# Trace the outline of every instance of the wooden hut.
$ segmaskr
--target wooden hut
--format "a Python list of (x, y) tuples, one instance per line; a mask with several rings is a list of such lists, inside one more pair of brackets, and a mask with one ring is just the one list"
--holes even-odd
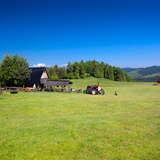
[(49, 75), (48, 77), (47, 69), (44, 67), (32, 67), (34, 68), (30, 68), (31, 73), (30, 76), (29, 80), (28, 81), (28, 85), (26, 85), (35, 89), (36, 88), (37, 88), (50, 91), (52, 90), (55, 91), (66, 91), (70, 90), (70, 86), (72, 83), (68, 80), (54, 80), (56, 81), (49, 80)]
[(70, 85), (71, 87), (72, 82), (71, 82), (68, 80), (58, 80), (52, 81), (48, 80), (44, 85), (44, 88), (47, 89), (55, 91), (63, 92), (67, 92), (71, 91)]
[(30, 68), (31, 73), (29, 78), (28, 81), (27, 87), (28, 86), (35, 88), (35, 87), (38, 88), (43, 88), (45, 83), (48, 81), (49, 77), (47, 73), (47, 71), (45, 67), (34, 67)]

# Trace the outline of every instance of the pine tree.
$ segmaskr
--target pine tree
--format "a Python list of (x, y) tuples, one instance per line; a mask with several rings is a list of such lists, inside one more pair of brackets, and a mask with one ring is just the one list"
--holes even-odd
[(54, 66), (54, 71), (52, 77), (55, 77), (61, 79), (65, 78), (74, 79), (74, 78), (77, 79), (81, 78), (88, 77), (104, 78), (117, 81), (128, 81), (129, 79), (128, 75), (123, 71), (120, 68), (109, 65), (104, 63), (105, 62), (99, 62), (94, 60), (92, 61), (85, 61), (87, 62), (81, 61), (79, 62), (69, 63), (66, 68), (58, 67), (59, 66)]

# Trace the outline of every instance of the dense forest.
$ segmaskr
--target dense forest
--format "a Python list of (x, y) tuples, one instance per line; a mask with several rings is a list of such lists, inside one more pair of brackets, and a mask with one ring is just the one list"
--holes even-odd
[(53, 66), (48, 68), (48, 71), (50, 79), (54, 80), (59, 79), (78, 79), (88, 77), (104, 78), (116, 81), (129, 81), (130, 79), (126, 72), (119, 68), (114, 66), (109, 65), (103, 62), (99, 62), (94, 60), (92, 61), (82, 61), (78, 62), (70, 63), (65, 67), (60, 67), (56, 65)]
[[(60, 67), (56, 65), (47, 68), (50, 80), (67, 79), (77, 79), (89, 77), (104, 78), (116, 81), (129, 81), (130, 79), (126, 72), (121, 69), (120, 68), (109, 65), (103, 62), (93, 61), (82, 61), (78, 62), (70, 63), (65, 67)], [(30, 72), (29, 65), (26, 59), (20, 56), (16, 55), (14, 56), (10, 55), (6, 55), (0, 64), (0, 86), (21, 86), (26, 84), (28, 79), (30, 76)]]

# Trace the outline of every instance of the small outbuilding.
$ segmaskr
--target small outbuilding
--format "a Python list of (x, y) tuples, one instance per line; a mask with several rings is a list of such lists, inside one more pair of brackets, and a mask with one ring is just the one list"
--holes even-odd
[(55, 81), (49, 80), (49, 76), (47, 72), (47, 69), (44, 67), (33, 67), (31, 68), (30, 69), (30, 77), (29, 77), (27, 86), (30, 87), (32, 87), (34, 89), (38, 88), (42, 90), (42, 89), (45, 90), (62, 91), (66, 91), (70, 90), (70, 86), (72, 83), (71, 81), (67, 80), (53, 80)]
[(33, 67), (31, 68), (30, 69), (30, 77), (29, 77), (27, 86), (39, 88), (43, 88), (45, 83), (48, 81), (49, 77), (47, 71), (48, 70), (44, 67)]
[(50, 90), (63, 92), (64, 91), (68, 92), (71, 91), (71, 87), (69, 86), (73, 83), (68, 80), (55, 80), (53, 81), (49, 80), (44, 84), (44, 88)]

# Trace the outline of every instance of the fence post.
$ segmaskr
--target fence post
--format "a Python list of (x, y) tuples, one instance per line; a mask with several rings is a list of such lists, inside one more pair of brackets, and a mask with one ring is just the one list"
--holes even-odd
[(0, 96), (2, 93), (1, 82), (0, 85)]

